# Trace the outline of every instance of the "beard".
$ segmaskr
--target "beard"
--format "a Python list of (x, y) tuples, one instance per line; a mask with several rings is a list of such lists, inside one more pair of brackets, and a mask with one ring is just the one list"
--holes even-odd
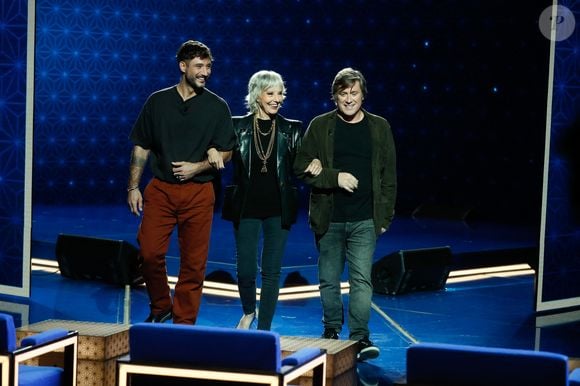
[[(195, 90), (200, 90), (204, 88), (205, 84), (199, 84), (199, 82), (197, 78), (193, 76), (186, 76), (185, 79), (188, 85), (192, 87)], [(207, 78), (204, 79), (207, 81)]]

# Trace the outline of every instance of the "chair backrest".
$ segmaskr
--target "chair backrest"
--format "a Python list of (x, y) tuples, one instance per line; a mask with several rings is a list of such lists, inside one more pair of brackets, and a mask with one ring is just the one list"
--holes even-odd
[(278, 334), (270, 331), (252, 330), (244, 330), (207, 326), (149, 323), (138, 323), (129, 328), (130, 361), (169, 363), (199, 367), (254, 370), (279, 372), (281, 367), (281, 358), (280, 339)]
[(12, 315), (0, 313), (0, 353), (4, 353), (13, 351), (17, 348), (16, 341), (16, 331)]
[(539, 351), (459, 345), (430, 343), (417, 343), (407, 349), (407, 384), (448, 385), (487, 385), (566, 386), (568, 382), (568, 358), (564, 355)]

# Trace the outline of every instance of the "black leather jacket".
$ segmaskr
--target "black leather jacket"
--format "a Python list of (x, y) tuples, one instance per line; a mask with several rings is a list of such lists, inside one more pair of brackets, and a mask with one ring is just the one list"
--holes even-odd
[[(276, 118), (277, 138), (277, 178), (281, 201), (281, 221), (283, 227), (288, 228), (296, 222), (298, 207), (298, 192), (293, 181), (293, 164), (297, 150), (301, 143), (302, 131), (302, 122), (297, 120), (289, 120), (278, 114)], [(222, 214), (222, 218), (239, 223), (244, 206), (250, 181), (251, 146), (253, 146), (253, 113), (243, 116), (233, 117), (234, 130), (236, 138), (236, 144), (232, 153), (233, 175), (233, 185), (226, 186)]]

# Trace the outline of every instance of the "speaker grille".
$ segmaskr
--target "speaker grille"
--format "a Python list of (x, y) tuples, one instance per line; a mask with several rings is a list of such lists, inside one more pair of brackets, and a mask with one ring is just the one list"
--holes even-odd
[(123, 240), (114, 240), (82, 236), (75, 235), (59, 234), (56, 245), (55, 253), (62, 276), (75, 279), (101, 280), (115, 284), (135, 284), (142, 281), (140, 260), (137, 247)]
[(395, 295), (413, 291), (438, 290), (443, 289), (449, 275), (452, 258), (450, 246), (408, 250), (402, 250), (389, 254), (378, 261), (373, 265), (372, 272), (372, 282), (374, 291), (378, 293)]

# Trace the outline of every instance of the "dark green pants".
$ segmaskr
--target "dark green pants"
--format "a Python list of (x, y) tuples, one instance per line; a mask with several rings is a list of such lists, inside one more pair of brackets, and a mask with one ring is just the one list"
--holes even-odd
[(236, 244), (238, 286), (244, 314), (249, 314), (256, 311), (256, 285), (260, 239), (262, 238), (262, 250), (260, 254), (261, 290), (259, 308), (258, 329), (265, 330), (270, 330), (279, 294), (281, 265), (289, 230), (281, 228), (281, 218), (277, 216), (264, 219), (244, 218), (234, 228)]

